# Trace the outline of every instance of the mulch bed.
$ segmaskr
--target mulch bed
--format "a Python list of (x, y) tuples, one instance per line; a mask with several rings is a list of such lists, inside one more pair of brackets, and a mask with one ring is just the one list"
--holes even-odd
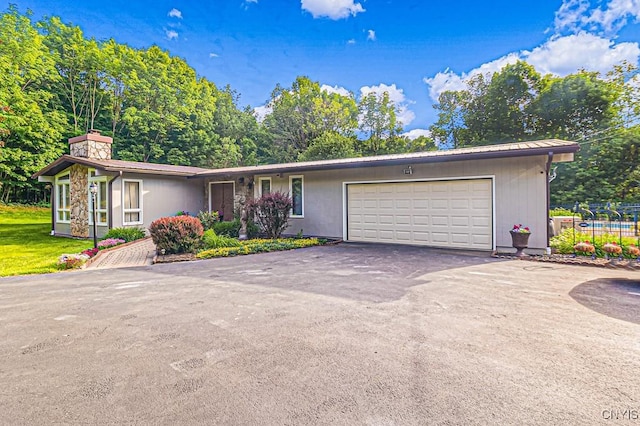
[(585, 266), (600, 267), (615, 269), (620, 269), (640, 271), (640, 263), (636, 260), (622, 259), (624, 260), (614, 259), (607, 259), (601, 258), (591, 259), (591, 257), (556, 254), (548, 255), (542, 255), (538, 256), (534, 255), (528, 255), (521, 257), (517, 257), (507, 254), (493, 253), (492, 257), (504, 259), (514, 259), (530, 261), (565, 264)]
[[(167, 255), (158, 254), (154, 257), (153, 262), (154, 264), (159, 263), (169, 263), (178, 262), (199, 260), (194, 253), (184, 253), (180, 254), (165, 254)], [(327, 241), (323, 244), (325, 246), (330, 245), (335, 245), (341, 243), (343, 239), (330, 239), (322, 238)], [(259, 253), (253, 253), (256, 254), (261, 254)]]
[(165, 255), (159, 254), (154, 257), (153, 262), (154, 264), (159, 263), (168, 263), (197, 260), (194, 253), (183, 253), (181, 254), (167, 254)]

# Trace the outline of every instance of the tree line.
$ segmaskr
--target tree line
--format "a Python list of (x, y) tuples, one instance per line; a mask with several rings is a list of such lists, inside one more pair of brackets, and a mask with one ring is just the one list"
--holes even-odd
[(276, 85), (266, 106), (267, 114), (258, 120), (251, 106), (239, 107), (239, 95), (229, 86), (221, 88), (198, 74), (184, 60), (154, 46), (140, 50), (112, 40), (99, 41), (85, 36), (79, 27), (64, 23), (59, 17), (49, 17), (36, 22), (13, 6), (0, 16), (0, 153), (0, 202), (31, 202), (46, 199), (46, 189), (29, 176), (68, 150), (66, 139), (97, 129), (114, 138), (114, 159), (177, 164), (212, 168), (412, 152), (559, 137), (580, 142), (582, 147), (576, 162), (560, 165), (552, 185), (552, 202), (569, 204), (576, 200), (640, 202), (638, 155), (640, 131), (636, 121), (639, 111), (637, 69), (625, 64), (606, 76), (584, 71), (562, 77), (542, 76), (524, 61), (509, 65), (492, 75), (478, 75), (467, 82), (465, 90), (442, 92), (435, 107), (439, 119), (430, 127), (431, 137), (422, 136), (412, 140), (402, 135), (403, 125), (398, 118), (398, 110), (387, 93), (370, 93), (359, 97), (321, 88), (319, 83), (301, 75), (289, 86)]
[(551, 204), (571, 205), (575, 202), (603, 202), (612, 201), (632, 203), (640, 202), (640, 78), (637, 67), (622, 63), (606, 76), (594, 72), (582, 71), (562, 77), (540, 74), (529, 64), (521, 61), (507, 66), (489, 76), (480, 74), (470, 79), (463, 90), (442, 92), (435, 106), (439, 118), (430, 128), (432, 136), (440, 147), (456, 148), (498, 143), (556, 138), (577, 141), (582, 146), (573, 163), (560, 163), (554, 173), (556, 177), (551, 184)]
[[(396, 117), (396, 110), (388, 95), (369, 94), (357, 102), (353, 94), (345, 96), (321, 90), (320, 85), (306, 77), (298, 77), (290, 87), (275, 87), (268, 105), (271, 112), (262, 122), (257, 120), (251, 107), (239, 108), (239, 95), (230, 87), (221, 88), (200, 75), (183, 60), (155, 46), (144, 49), (136, 49), (111, 39), (102, 42), (86, 37), (79, 27), (63, 23), (59, 17), (49, 17), (34, 23), (29, 13), (21, 13), (12, 5), (0, 18), (0, 130), (0, 201), (26, 201), (44, 196), (43, 186), (29, 178), (32, 174), (67, 151), (67, 139), (95, 128), (113, 137), (114, 157), (123, 160), (178, 164), (212, 168), (399, 152), (436, 147), (428, 138), (412, 142), (400, 135), (402, 128)], [(361, 115), (366, 118), (361, 126), (357, 117)]]

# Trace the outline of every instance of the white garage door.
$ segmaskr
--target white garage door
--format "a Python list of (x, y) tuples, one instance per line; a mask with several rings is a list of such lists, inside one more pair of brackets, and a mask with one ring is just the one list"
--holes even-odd
[(391, 243), (489, 250), (493, 248), (492, 184), (490, 179), (362, 184), (348, 184), (347, 238), (350, 241)]

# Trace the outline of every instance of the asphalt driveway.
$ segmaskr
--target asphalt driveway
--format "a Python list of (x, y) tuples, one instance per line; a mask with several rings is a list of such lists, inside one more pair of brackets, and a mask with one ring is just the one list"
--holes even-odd
[[(278, 253), (126, 269), (100, 270), (0, 279), (0, 424), (398, 424), (608, 424), (614, 419), (638, 422), (640, 411), (640, 324), (581, 302), (574, 289), (589, 281), (638, 283), (638, 272), (491, 259), (485, 255), (407, 247), (344, 244)], [(629, 290), (623, 297), (638, 298)]]

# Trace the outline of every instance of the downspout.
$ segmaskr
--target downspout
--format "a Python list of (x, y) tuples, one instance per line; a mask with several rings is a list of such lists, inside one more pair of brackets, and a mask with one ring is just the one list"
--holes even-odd
[(108, 210), (107, 215), (108, 213), (107, 219), (108, 227), (109, 231), (113, 226), (113, 222), (112, 215), (113, 209), (112, 198), (113, 200), (112, 191), (112, 185), (113, 181), (117, 179), (118, 177), (122, 177), (123, 172), (119, 170), (119, 174), (113, 177), (109, 180), (108, 181)]
[(551, 238), (549, 225), (550, 219), (550, 212), (549, 214), (550, 206), (550, 184), (549, 175), (551, 167), (553, 160), (553, 153), (551, 150), (548, 154), (548, 157), (546, 165), (546, 171), (545, 175), (546, 183), (546, 230), (547, 228), (546, 236), (547, 234), (546, 243), (546, 248), (547, 254), (551, 254), (550, 243), (550, 238)]
[(55, 189), (56, 187), (55, 182), (51, 184), (50, 202), (51, 206), (51, 230), (50, 235), (53, 236), (55, 235), (55, 228), (56, 210), (56, 206), (55, 201), (56, 203)]

